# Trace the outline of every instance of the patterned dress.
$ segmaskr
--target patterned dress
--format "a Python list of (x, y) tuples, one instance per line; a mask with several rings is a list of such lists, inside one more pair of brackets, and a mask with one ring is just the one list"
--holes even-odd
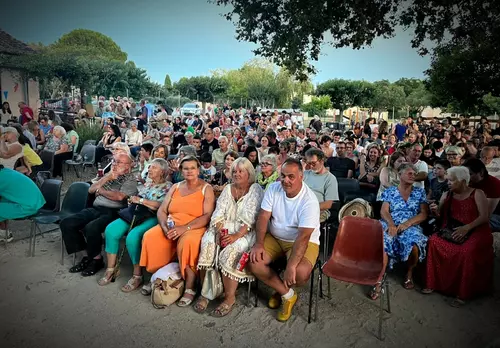
[(236, 201), (231, 193), (231, 184), (227, 185), (222, 192), (217, 202), (216, 208), (211, 218), (210, 227), (205, 233), (202, 238), (200, 255), (198, 265), (198, 269), (205, 269), (214, 266), (216, 245), (216, 226), (219, 222), (223, 222), (223, 227), (228, 229), (230, 235), (238, 232), (242, 224), (252, 227), (250, 231), (244, 237), (240, 238), (220, 251), (218, 265), (223, 275), (239, 282), (253, 281), (254, 277), (245, 269), (241, 272), (237, 270), (238, 263), (243, 253), (249, 251), (255, 242), (256, 238), (254, 227), (257, 216), (264, 194), (264, 192), (258, 184), (254, 183), (250, 188), (247, 194)]
[[(384, 232), (384, 248), (389, 257), (389, 267), (392, 268), (395, 263), (400, 262), (407, 261), (414, 245), (418, 246), (419, 254), (419, 262), (424, 261), (426, 253), (427, 238), (423, 233), (422, 228), (418, 225), (412, 226), (395, 236), (390, 236), (388, 232), (388, 223), (382, 219), (381, 222)], [(420, 213), (420, 205), (426, 202), (425, 189), (413, 187), (412, 191), (407, 201), (403, 199), (397, 186), (391, 186), (382, 193), (382, 201), (389, 203), (390, 214), (395, 225), (397, 226), (414, 217)]]

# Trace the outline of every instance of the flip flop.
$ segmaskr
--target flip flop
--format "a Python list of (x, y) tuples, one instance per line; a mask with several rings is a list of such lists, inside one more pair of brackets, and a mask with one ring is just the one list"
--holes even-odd
[(413, 279), (406, 279), (403, 285), (403, 287), (407, 290), (413, 290), (414, 288), (414, 284), (412, 280)]
[(209, 302), (209, 300), (202, 296), (200, 296), (196, 302), (193, 308), (195, 311), (196, 312), (200, 314), (204, 313), (207, 309)]
[(143, 286), (141, 290), (141, 294), (145, 296), (147, 296), (151, 295), (152, 290), (151, 285), (151, 283), (150, 283), (143, 285)]
[(423, 294), (431, 294), (435, 291), (434, 290), (429, 288), (424, 288), (426, 289), (422, 289), (421, 292)]
[(232, 310), (235, 304), (234, 302), (232, 305), (230, 305), (226, 303), (221, 303), (211, 314), (211, 316), (221, 318), (219, 317), (223, 317), (229, 314)]

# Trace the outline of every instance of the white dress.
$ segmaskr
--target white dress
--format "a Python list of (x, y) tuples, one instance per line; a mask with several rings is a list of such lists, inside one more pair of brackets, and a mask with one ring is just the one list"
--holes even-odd
[(255, 229), (255, 222), (260, 208), (264, 193), (259, 184), (255, 183), (251, 185), (247, 194), (236, 201), (231, 193), (231, 183), (225, 187), (217, 201), (216, 208), (211, 218), (210, 226), (202, 238), (198, 265), (198, 269), (206, 269), (214, 265), (216, 245), (216, 226), (219, 222), (223, 222), (223, 227), (228, 229), (229, 234), (237, 233), (243, 224), (248, 225), (251, 229), (244, 237), (240, 238), (220, 251), (218, 265), (223, 275), (239, 282), (254, 281), (254, 276), (246, 271), (246, 268), (241, 272), (237, 270), (238, 263), (241, 257), (244, 252), (249, 252), (256, 240)]

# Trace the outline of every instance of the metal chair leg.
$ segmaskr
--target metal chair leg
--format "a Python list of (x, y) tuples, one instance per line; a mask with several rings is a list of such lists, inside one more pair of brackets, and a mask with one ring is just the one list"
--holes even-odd
[(247, 298), (247, 307), (250, 307), (251, 305), (251, 288), (252, 282), (249, 281), (248, 283)]
[(255, 300), (254, 307), (258, 307), (258, 284), (259, 282), (256, 278), (255, 283)]
[(312, 308), (312, 304), (314, 287), (314, 279), (316, 264), (313, 268), (310, 276), (311, 280), (309, 296), (309, 300), (308, 317), (308, 324), (311, 323)]
[(389, 288), (389, 282), (387, 278), (386, 280), (385, 287), (387, 299), (387, 304), (388, 310), (387, 308), (388, 313), (391, 313), (390, 295)]
[(61, 265), (64, 265), (64, 251), (65, 247), (64, 242), (62, 235), (62, 231), (61, 233)]
[(322, 280), (323, 276), (321, 266), (319, 267), (318, 278), (318, 289), (316, 293), (315, 310), (314, 321), (317, 321), (318, 315), (318, 308), (319, 296), (323, 297), (322, 294)]
[(32, 229), (31, 234), (32, 232), (32, 239), (33, 241), (32, 246), (31, 257), (34, 257), (35, 255), (36, 237), (36, 224), (33, 220), (32, 223)]
[(381, 293), (380, 300), (380, 304), (379, 321), (378, 336), (379, 340), (384, 340), (384, 338), (382, 334), (383, 316), (384, 308), (384, 297), (386, 297), (382, 294)]

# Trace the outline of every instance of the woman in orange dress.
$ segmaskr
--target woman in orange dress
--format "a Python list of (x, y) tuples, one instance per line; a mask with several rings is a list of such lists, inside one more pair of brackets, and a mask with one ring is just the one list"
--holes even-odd
[[(199, 178), (201, 164), (195, 157), (187, 156), (180, 163), (180, 168), (184, 177), (184, 181), (174, 185), (169, 191), (158, 211), (157, 215), (159, 224), (146, 232), (143, 238), (140, 265), (146, 268), (148, 272), (153, 273), (162, 267), (172, 262), (177, 255), (182, 276), (185, 281), (185, 292), (177, 304), (182, 307), (190, 306), (196, 294), (195, 290), (196, 272), (202, 237), (210, 220), (215, 204), (215, 200), (212, 187)], [(169, 217), (175, 224), (173, 228), (168, 228), (167, 221)], [(147, 295), (150, 290), (150, 285), (143, 288), (143, 294)]]

